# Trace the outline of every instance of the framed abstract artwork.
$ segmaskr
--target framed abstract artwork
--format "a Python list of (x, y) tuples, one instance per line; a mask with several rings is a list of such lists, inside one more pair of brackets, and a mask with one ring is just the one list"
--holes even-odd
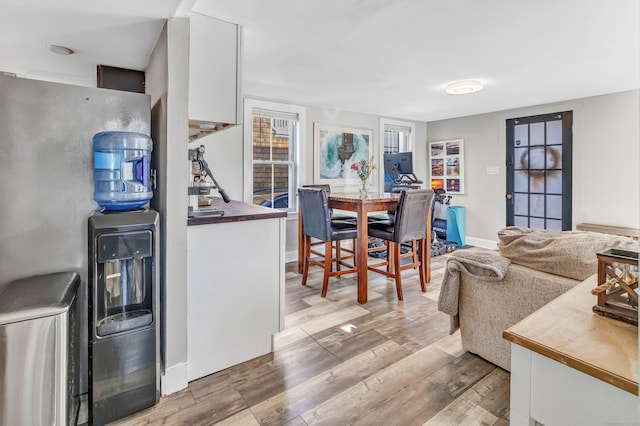
[(333, 184), (337, 185), (354, 184), (360, 182), (356, 171), (351, 168), (352, 164), (357, 163), (362, 160), (369, 160), (371, 156), (373, 133), (372, 129), (364, 129), (320, 123), (314, 123), (314, 184)]
[(447, 193), (458, 194), (464, 194), (464, 143), (463, 139), (456, 139), (454, 140), (429, 142), (430, 175), (430, 180), (432, 189), (444, 189)]

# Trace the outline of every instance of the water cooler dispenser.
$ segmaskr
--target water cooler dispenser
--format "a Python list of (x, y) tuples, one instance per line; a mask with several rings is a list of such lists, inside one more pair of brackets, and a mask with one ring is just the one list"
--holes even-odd
[(159, 247), (158, 242), (159, 220), (157, 211), (141, 210), (125, 212), (97, 212), (89, 218), (89, 356), (89, 415), (91, 424), (105, 424), (154, 405), (158, 402), (160, 393), (159, 317), (158, 260)]

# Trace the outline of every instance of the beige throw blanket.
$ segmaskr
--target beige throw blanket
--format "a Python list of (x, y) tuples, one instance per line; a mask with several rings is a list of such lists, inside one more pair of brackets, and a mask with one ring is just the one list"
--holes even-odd
[(514, 263), (537, 270), (582, 281), (597, 272), (597, 253), (612, 248), (618, 248), (627, 250), (638, 251), (638, 242), (626, 237), (586, 231), (557, 231), (541, 230), (518, 227), (506, 227), (498, 232), (498, 245), (500, 255), (509, 259)]
[(497, 253), (493, 251), (485, 251), (466, 250), (454, 252), (447, 261), (446, 267), (441, 287), (438, 303), (438, 310), (451, 316), (451, 320), (450, 335), (459, 328), (458, 313), (458, 306), (460, 283), (460, 274), (465, 273), (483, 281), (501, 281), (504, 277), (511, 262), (510, 260), (501, 256)]

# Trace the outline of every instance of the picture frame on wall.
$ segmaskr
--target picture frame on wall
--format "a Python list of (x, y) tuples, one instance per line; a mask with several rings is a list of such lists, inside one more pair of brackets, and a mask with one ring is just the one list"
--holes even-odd
[(444, 189), (447, 193), (456, 194), (464, 194), (464, 139), (452, 139), (454, 140), (435, 141), (429, 143), (430, 181), (432, 189)]
[(356, 171), (351, 168), (352, 164), (357, 163), (362, 160), (368, 161), (371, 157), (373, 142), (373, 130), (322, 123), (314, 123), (314, 184), (333, 184), (337, 185), (356, 184), (360, 182)]

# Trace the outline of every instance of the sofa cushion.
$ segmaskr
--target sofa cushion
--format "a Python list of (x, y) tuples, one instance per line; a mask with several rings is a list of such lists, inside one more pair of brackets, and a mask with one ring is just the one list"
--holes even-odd
[(500, 255), (509, 259), (514, 263), (537, 270), (578, 280), (583, 280), (597, 272), (597, 260), (596, 253), (615, 247), (638, 252), (638, 242), (630, 238), (588, 231), (554, 231), (533, 229), (522, 227), (506, 227), (498, 232), (498, 246)]

